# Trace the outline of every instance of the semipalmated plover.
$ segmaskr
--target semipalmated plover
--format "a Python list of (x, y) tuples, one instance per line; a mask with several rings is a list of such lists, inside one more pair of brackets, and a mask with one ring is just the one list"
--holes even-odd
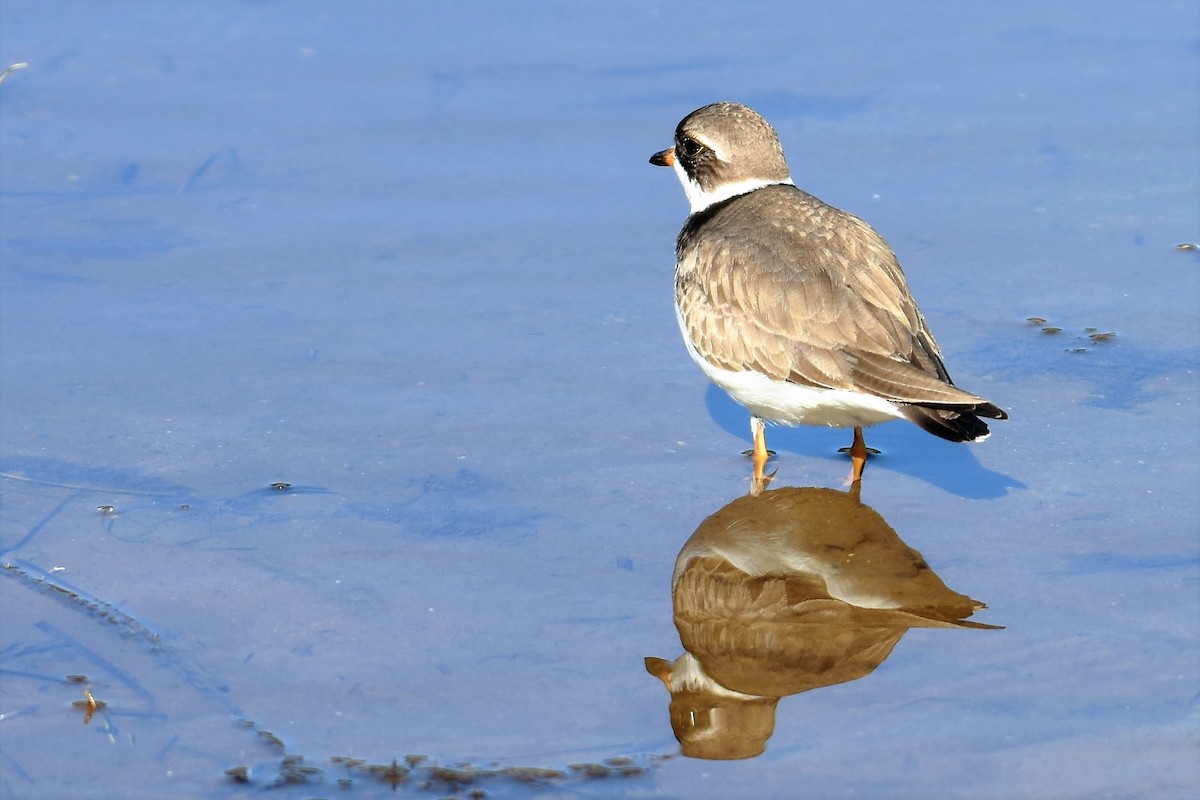
[(794, 186), (776, 130), (760, 115), (746, 106), (723, 101), (689, 113), (677, 126), (673, 146), (651, 156), (651, 164), (674, 167), (692, 209), (677, 239), (675, 285), (676, 313), (689, 353), (709, 378), (750, 411), (756, 483), (764, 482), (763, 469), (769, 455), (765, 444), (764, 421), (854, 428), (851, 480), (860, 480), (868, 452), (862, 436), (863, 427), (902, 417), (949, 441), (979, 441), (990, 433), (982, 417), (1005, 419), (1008, 415), (993, 403), (953, 386), (931, 331), (910, 292), (896, 255), (877, 232), (859, 218), (826, 204)]

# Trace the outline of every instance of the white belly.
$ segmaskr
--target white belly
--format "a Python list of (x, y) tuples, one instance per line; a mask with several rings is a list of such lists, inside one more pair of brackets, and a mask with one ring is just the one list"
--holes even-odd
[(788, 425), (806, 425), (840, 427), (864, 427), (903, 417), (895, 403), (871, 394), (846, 390), (816, 388), (773, 379), (755, 372), (723, 370), (709, 363), (697, 351), (684, 330), (684, 340), (690, 355), (712, 381), (755, 415), (768, 421)]
[(790, 425), (800, 424), (839, 427), (864, 427), (902, 417), (895, 404), (882, 398), (854, 391), (808, 387), (784, 381), (777, 381), (757, 373), (720, 370), (701, 360), (700, 365), (710, 379), (753, 413), (768, 421)]

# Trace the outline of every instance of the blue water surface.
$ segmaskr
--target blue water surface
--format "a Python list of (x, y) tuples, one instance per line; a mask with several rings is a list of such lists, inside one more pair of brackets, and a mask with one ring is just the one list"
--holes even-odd
[[(25, 62), (0, 88), (0, 795), (13, 798), (434, 797), (977, 798), (1187, 797), (1200, 782), (1200, 513), (1197, 423), (1200, 285), (1200, 234), (1200, 10), (1192, 2), (778, 2), (145, 2), (9, 0), (0, 5), (0, 67)], [(971, 619), (1003, 630), (913, 627), (865, 677), (782, 697), (762, 756), (728, 761), (682, 756), (663, 684), (647, 673), (643, 658), (681, 655), (671, 593), (675, 558), (703, 520), (749, 490), (747, 415), (707, 383), (681, 347), (672, 306), (673, 239), (688, 209), (675, 177), (646, 163), (689, 110), (723, 98), (753, 105), (778, 127), (797, 185), (875, 225), (897, 251), (958, 383), (1009, 410), (986, 444), (953, 446), (899, 422), (875, 429), (862, 499), (951, 589), (987, 603)], [(778, 486), (843, 487), (845, 431), (771, 429)], [(793, 600), (814, 588), (792, 575)]]

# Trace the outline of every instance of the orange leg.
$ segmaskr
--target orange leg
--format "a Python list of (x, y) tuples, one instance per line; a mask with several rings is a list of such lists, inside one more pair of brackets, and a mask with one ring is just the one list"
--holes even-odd
[(751, 493), (756, 496), (762, 492), (773, 476), (765, 476), (765, 466), (770, 457), (771, 453), (766, 447), (765, 440), (765, 424), (762, 418), (751, 415), (751, 428), (753, 440), (753, 449), (751, 453), (754, 466)]
[(762, 418), (755, 416), (751, 416), (751, 427), (753, 442), (752, 458), (755, 464), (756, 470), (761, 470), (765, 465), (769, 458), (770, 454), (766, 447), (765, 440), (765, 424)]
[(853, 442), (849, 450), (853, 467), (851, 478), (852, 483), (860, 482), (868, 456), (868, 449), (865, 444), (861, 427), (855, 427)]

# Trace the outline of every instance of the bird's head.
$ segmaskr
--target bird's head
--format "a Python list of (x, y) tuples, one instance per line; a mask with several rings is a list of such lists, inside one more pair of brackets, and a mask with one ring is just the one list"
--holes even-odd
[(685, 117), (677, 126), (673, 146), (654, 154), (649, 163), (675, 168), (694, 214), (722, 200), (769, 185), (793, 182), (776, 131), (761, 115), (746, 106), (729, 102), (720, 102), (700, 108)]

